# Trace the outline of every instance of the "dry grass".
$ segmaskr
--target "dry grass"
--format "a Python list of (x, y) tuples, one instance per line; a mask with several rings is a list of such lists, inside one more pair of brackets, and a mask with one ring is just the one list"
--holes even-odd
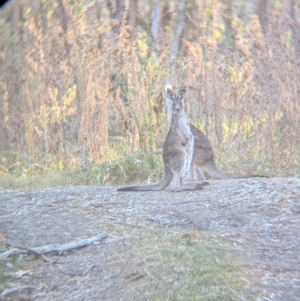
[[(252, 170), (271, 175), (299, 175), (300, 155), (298, 129), (300, 125), (299, 86), (299, 32), (295, 30), (299, 8), (291, 6), (287, 1), (270, 3), (268, 7), (268, 23), (263, 29), (259, 18), (250, 5), (234, 3), (230, 12), (222, 1), (195, 1), (188, 4), (186, 13), (187, 19), (179, 57), (171, 67), (168, 62), (172, 41), (176, 27), (176, 4), (170, 3), (163, 8), (167, 11), (163, 18), (165, 30), (160, 33), (159, 56), (153, 53), (151, 40), (147, 29), (150, 25), (151, 7), (140, 1), (139, 11), (143, 19), (136, 30), (128, 25), (125, 17), (118, 20), (110, 17), (108, 9), (101, 9), (97, 3), (83, 2), (79, 5), (72, 2), (35, 3), (33, 10), (31, 0), (21, 2), (11, 1), (0, 13), (1, 29), (0, 33), (1, 89), (0, 174), (12, 173), (19, 177), (29, 177), (38, 173), (46, 177), (51, 171), (74, 170), (93, 165), (103, 164), (117, 173), (108, 177), (103, 171), (104, 183), (114, 184), (136, 180), (145, 181), (150, 176), (143, 172), (137, 177), (129, 175), (132, 169), (129, 157), (142, 158), (141, 170), (155, 169), (158, 165), (156, 158), (152, 164), (148, 154), (162, 146), (167, 130), (163, 99), (161, 91), (166, 79), (171, 78), (176, 87), (188, 85), (187, 110), (192, 122), (200, 127), (212, 140), (215, 147), (220, 168), (228, 172)], [(129, 170), (121, 173), (116, 167), (120, 160), (129, 164), (120, 163), (120, 169)], [(92, 174), (90, 183), (97, 183)], [(161, 175), (160, 168), (153, 173)]]
[(132, 251), (137, 252), (137, 258), (143, 262), (144, 269), (153, 280), (152, 285), (156, 288), (149, 294), (150, 300), (238, 300), (242, 295), (246, 296), (251, 290), (255, 290), (255, 285), (253, 282), (250, 288), (248, 282), (242, 277), (246, 270), (242, 265), (241, 258), (239, 252), (233, 252), (228, 248), (221, 247), (221, 242), (215, 237), (213, 233), (206, 233), (195, 229), (165, 228), (158, 231), (151, 231), (150, 236), (144, 238), (143, 244)]

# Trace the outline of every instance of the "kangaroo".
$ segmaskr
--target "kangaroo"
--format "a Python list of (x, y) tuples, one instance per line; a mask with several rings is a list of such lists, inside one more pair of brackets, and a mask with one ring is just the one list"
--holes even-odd
[(210, 184), (207, 182), (200, 182), (186, 183), (185, 180), (190, 169), (193, 158), (194, 144), (194, 138), (191, 132), (189, 121), (184, 110), (184, 98), (186, 91), (185, 89), (181, 89), (177, 95), (168, 88), (166, 92), (166, 97), (170, 103), (171, 117), (170, 128), (163, 147), (163, 159), (165, 171), (165, 177), (156, 183), (143, 185), (129, 186), (117, 189), (119, 191), (154, 191), (169, 190), (174, 191), (201, 190), (203, 186)]
[[(216, 166), (215, 162), (213, 149), (210, 141), (201, 130), (194, 126), (193, 124), (189, 123), (191, 132), (194, 138), (194, 142), (193, 159), (189, 170), (187, 179), (195, 181), (196, 180), (205, 180), (203, 173), (201, 171), (201, 167), (210, 175), (212, 179), (220, 180), (221, 179), (238, 179), (254, 177), (264, 177), (266, 176), (248, 174), (234, 175), (228, 175), (221, 172)], [(167, 116), (168, 122), (170, 125), (172, 114), (171, 108), (172, 104), (169, 97), (165, 94), (167, 112)], [(165, 91), (171, 90), (171, 85), (167, 84), (165, 87)]]

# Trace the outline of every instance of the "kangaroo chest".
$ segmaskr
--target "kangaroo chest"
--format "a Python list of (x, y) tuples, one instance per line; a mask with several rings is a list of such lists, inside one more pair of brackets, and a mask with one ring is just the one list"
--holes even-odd
[(184, 115), (178, 119), (178, 126), (176, 129), (176, 131), (180, 137), (182, 146), (183, 146), (188, 149), (191, 147), (193, 147), (193, 136), (191, 132), (189, 122), (186, 116)]

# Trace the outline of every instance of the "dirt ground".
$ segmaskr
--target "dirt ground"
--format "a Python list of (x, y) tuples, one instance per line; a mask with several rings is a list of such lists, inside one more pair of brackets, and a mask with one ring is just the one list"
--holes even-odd
[[(27, 248), (55, 244), (62, 244), (79, 239), (85, 239), (101, 233), (107, 233), (108, 237), (89, 246), (59, 254), (53, 253), (45, 254), (45, 257), (24, 254), (0, 260), (3, 277), (2, 290), (19, 286), (31, 286), (31, 289), (7, 296), (8, 300), (194, 300), (300, 300), (300, 178), (273, 178), (238, 180), (214, 181), (201, 191), (176, 193), (168, 192), (117, 192), (115, 187), (91, 186), (69, 187), (28, 190), (0, 190), (0, 231), (7, 241), (7, 245), (2, 244), (3, 251), (13, 247)], [(181, 250), (204, 250), (193, 255), (192, 260), (211, 254), (215, 251), (228, 253), (228, 262), (233, 274), (232, 279), (227, 278), (226, 283), (230, 283), (235, 276), (241, 282), (240, 286), (223, 285), (222, 290), (217, 285), (205, 284), (206, 292), (201, 284), (192, 283), (198, 277), (196, 272), (192, 272), (193, 262), (188, 270), (183, 261), (177, 261), (184, 256), (184, 251), (177, 257), (172, 257), (160, 246), (174, 248), (175, 239), (178, 243), (185, 241), (185, 245), (177, 246)], [(214, 293), (209, 295), (208, 285)], [(184, 287), (188, 288), (183, 294)]]

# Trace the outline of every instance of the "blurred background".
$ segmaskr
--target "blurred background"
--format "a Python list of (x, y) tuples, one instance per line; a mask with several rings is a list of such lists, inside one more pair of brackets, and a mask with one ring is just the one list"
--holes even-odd
[(215, 151), (217, 164), (222, 171), (230, 173), (252, 172), (276, 176), (300, 176), (300, 4), (298, 0), (163, 0), (109, 0), (87, 1), (65, 0), (11, 0), (0, 11), (0, 177), (11, 179), (3, 186), (13, 186), (14, 179), (27, 179), (36, 177), (32, 185), (38, 185), (37, 178), (56, 177), (54, 184), (116, 184), (141, 181), (155, 181), (163, 174), (161, 149), (168, 130), (162, 91), (166, 80), (171, 80), (175, 90), (183, 85), (187, 86), (186, 109), (191, 122), (202, 130), (211, 140)]

